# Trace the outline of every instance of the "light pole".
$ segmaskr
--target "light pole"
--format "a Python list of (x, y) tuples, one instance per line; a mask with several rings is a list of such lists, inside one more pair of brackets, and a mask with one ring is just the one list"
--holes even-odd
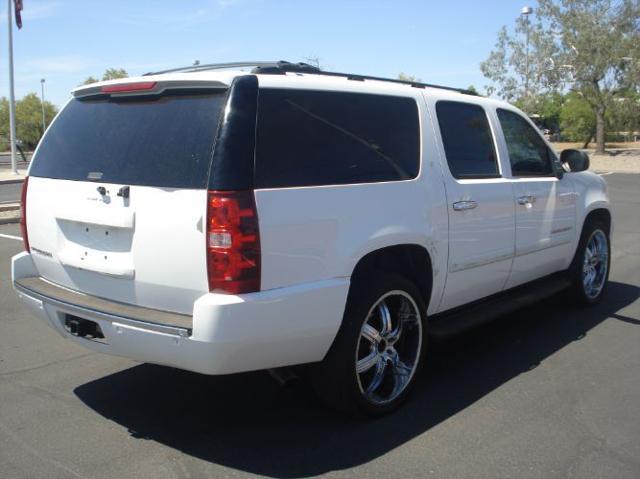
[(12, 17), (13, 10), (12, 1), (8, 0), (7, 4), (8, 32), (8, 52), (9, 74), (9, 98), (10, 136), (11, 158), (11, 166), (12, 174), (18, 175), (17, 167), (16, 150), (16, 137), (15, 104), (14, 87), (13, 58)]
[(44, 86), (45, 80), (43, 77), (40, 81), (41, 85), (41, 97), (42, 117), (42, 128), (43, 136), (46, 129), (45, 107), (44, 98)]
[(533, 8), (528, 6), (524, 6), (521, 10), (521, 15), (525, 15), (526, 27), (526, 49), (525, 72), (525, 101), (528, 105), (529, 87), (529, 34), (530, 28), (529, 15), (533, 13)]

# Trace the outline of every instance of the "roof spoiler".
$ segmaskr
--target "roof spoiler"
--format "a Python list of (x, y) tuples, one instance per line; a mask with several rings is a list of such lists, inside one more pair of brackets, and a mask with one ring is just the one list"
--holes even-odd
[(169, 90), (195, 90), (228, 89), (229, 85), (220, 81), (204, 80), (195, 79), (191, 80), (184, 80), (140, 81), (129, 79), (122, 79), (126, 81), (91, 84), (74, 89), (72, 93), (75, 98), (83, 98), (93, 96), (102, 96), (123, 97), (143, 95), (160, 95)]

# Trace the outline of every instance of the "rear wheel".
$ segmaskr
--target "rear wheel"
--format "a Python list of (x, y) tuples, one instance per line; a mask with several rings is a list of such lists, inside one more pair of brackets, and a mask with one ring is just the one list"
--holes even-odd
[(325, 359), (314, 372), (314, 385), (319, 395), (328, 403), (339, 410), (370, 415), (379, 415), (392, 411), (406, 399), (423, 361), (425, 348), (424, 340), (425, 310), (419, 291), (412, 282), (396, 274), (374, 273), (367, 280), (352, 286), (342, 325), (335, 341)]
[(582, 305), (590, 305), (599, 302), (602, 297), (607, 285), (610, 267), (610, 246), (608, 228), (602, 222), (592, 221), (585, 224), (579, 245), (576, 254), (569, 272), (572, 283), (571, 288), (571, 293), (578, 303)]

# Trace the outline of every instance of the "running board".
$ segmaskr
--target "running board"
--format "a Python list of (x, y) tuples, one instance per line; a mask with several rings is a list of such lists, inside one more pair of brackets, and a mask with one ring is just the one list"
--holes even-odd
[(467, 330), (535, 303), (540, 300), (561, 292), (570, 286), (570, 280), (563, 274), (549, 276), (503, 292), (461, 307), (432, 316), (429, 320), (429, 334), (436, 339), (440, 339), (455, 335)]

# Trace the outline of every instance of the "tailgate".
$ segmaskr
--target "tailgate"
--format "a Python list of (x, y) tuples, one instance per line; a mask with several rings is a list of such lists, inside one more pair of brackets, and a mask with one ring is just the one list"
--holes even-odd
[(208, 291), (205, 249), (204, 221), (206, 216), (207, 186), (213, 143), (224, 98), (222, 93), (192, 94), (173, 94), (156, 97), (73, 99), (63, 110), (47, 132), (34, 156), (27, 192), (27, 228), (33, 259), (40, 275), (53, 283), (94, 296), (139, 306), (191, 315), (194, 300)]

